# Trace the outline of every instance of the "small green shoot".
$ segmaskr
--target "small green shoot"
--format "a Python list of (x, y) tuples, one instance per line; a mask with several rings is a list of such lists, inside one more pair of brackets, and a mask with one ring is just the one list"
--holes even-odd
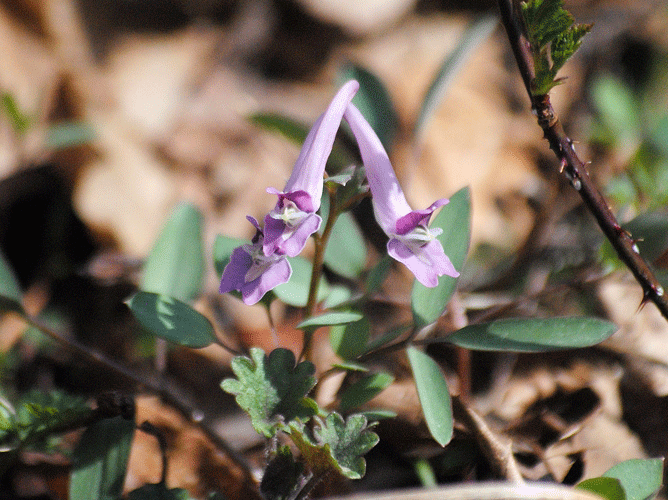
[(561, 83), (562, 79), (557, 79), (557, 73), (579, 48), (583, 38), (592, 28), (592, 24), (575, 24), (573, 16), (563, 8), (563, 0), (531, 0), (521, 3), (521, 9), (533, 58), (535, 75), (534, 79), (531, 83), (531, 93), (535, 96), (546, 95), (555, 86)]

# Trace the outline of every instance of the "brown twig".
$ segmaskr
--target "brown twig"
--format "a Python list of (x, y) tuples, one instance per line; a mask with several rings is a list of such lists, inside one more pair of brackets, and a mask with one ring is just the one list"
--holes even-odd
[(636, 242), (629, 233), (621, 227), (599, 190), (589, 176), (585, 163), (581, 161), (574, 149), (573, 142), (564, 130), (558, 116), (552, 107), (549, 95), (534, 95), (531, 90), (531, 84), (535, 77), (534, 66), (529, 43), (524, 33), (519, 13), (513, 0), (498, 0), (502, 20), (522, 78), (531, 102), (531, 106), (550, 148), (556, 155), (560, 163), (560, 171), (569, 181), (574, 189), (579, 193), (587, 208), (592, 214), (606, 237), (610, 242), (621, 260), (630, 270), (643, 289), (643, 304), (650, 301), (655, 304), (664, 317), (668, 320), (668, 297), (647, 263), (640, 255)]
[[(160, 396), (177, 410), (190, 422), (196, 425), (211, 441), (217, 448), (221, 450), (243, 471), (246, 481), (254, 483), (254, 475), (252, 467), (245, 458), (214, 430), (214, 423), (205, 416), (200, 418), (200, 411), (190, 402), (184, 402), (184, 395), (170, 385), (164, 383), (164, 378), (153, 377), (148, 374), (141, 374), (121, 364), (101, 353), (91, 349), (66, 335), (61, 334), (34, 317), (23, 315), (23, 319), (30, 325), (34, 327), (86, 362), (109, 369), (115, 373), (118, 377), (134, 383)], [(99, 416), (100, 410), (94, 415)]]
[(453, 413), (458, 420), (464, 423), (475, 438), (481, 451), (486, 457), (495, 473), (500, 477), (521, 485), (524, 481), (512, 451), (512, 443), (506, 438), (493, 432), (482, 417), (468, 405), (463, 402), (457, 397), (453, 397), (452, 401)]

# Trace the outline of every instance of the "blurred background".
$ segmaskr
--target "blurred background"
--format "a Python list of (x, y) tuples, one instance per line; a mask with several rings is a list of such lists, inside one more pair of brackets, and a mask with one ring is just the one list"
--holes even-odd
[[(420, 209), (469, 185), (473, 204), (472, 250), (459, 287), (475, 292), (463, 308), (483, 308), (518, 295), (544, 292), (548, 278), (563, 271), (572, 280), (583, 280), (600, 260), (601, 235), (561, 176), (537, 126), (501, 26), (496, 27), (469, 56), (418, 135), (413, 132), (425, 95), (444, 62), (460, 41), (470, 23), (497, 12), (493, 0), (1, 0), (0, 6), (0, 249), (12, 265), (26, 294), (25, 306), (33, 315), (42, 314), (61, 330), (112, 357), (134, 363), (146, 356), (123, 300), (136, 288), (139, 271), (168, 215), (182, 201), (192, 202), (204, 213), (207, 262), (217, 233), (248, 239), (254, 231), (244, 216), (263, 217), (276, 201), (264, 190), (285, 185), (300, 147), (247, 119), (258, 111), (276, 113), (310, 126), (325, 108), (351, 66), (369, 71), (384, 85), (397, 115), (390, 156), (411, 204)], [(591, 160), (590, 172), (624, 222), (647, 210), (660, 211), (668, 202), (668, 7), (664, 1), (568, 0), (565, 5), (579, 23), (595, 23), (577, 55), (561, 70), (566, 82), (553, 91), (553, 103), (584, 160)], [(643, 293), (625, 274), (577, 291), (596, 298), (584, 307), (581, 295), (556, 293), (515, 306), (516, 310), (564, 314), (595, 310), (623, 326), (630, 337), (612, 341), (604, 357), (608, 379), (589, 373), (602, 362), (564, 369), (570, 390), (599, 379), (615, 386), (615, 362), (633, 355), (643, 383), (632, 395), (647, 408), (656, 408), (659, 421), (637, 423), (628, 449), (600, 452), (617, 458), (668, 451), (664, 414), (668, 359), (666, 326), (651, 305), (637, 310)], [(104, 371), (90, 375), (89, 368), (35, 339), (27, 341), (23, 325), (7, 317), (0, 322), (0, 342), (8, 384), (18, 388), (64, 386), (84, 393), (118, 385)], [(263, 311), (217, 294), (218, 278), (211, 264), (207, 271), (206, 294), (197, 307), (216, 319), (229, 336), (246, 345), (275, 346)], [(173, 484), (202, 492), (206, 486), (235, 483), (210, 444), (200, 444), (197, 452), (185, 450), (191, 433), (175, 439)], [(229, 354), (206, 350), (172, 355), (170, 371), (190, 384), (223, 398), (218, 383), (228, 368)], [(133, 486), (155, 479), (160, 454), (134, 450)], [(288, 309), (277, 310), (280, 345), (294, 348), (300, 342)], [(186, 425), (153, 398), (146, 398), (142, 411), (183, 432)], [(15, 475), (12, 489), (28, 496), (53, 490), (42, 472), (22, 471), (34, 481), (20, 489)], [(396, 268), (386, 292), (393, 300), (407, 300), (411, 276)], [(557, 387), (557, 375), (537, 379), (525, 374), (535, 398)], [(610, 411), (620, 420), (623, 401), (615, 389)], [(654, 449), (640, 442), (647, 434), (656, 437)], [(204, 473), (199, 461), (208, 459), (214, 472)]]

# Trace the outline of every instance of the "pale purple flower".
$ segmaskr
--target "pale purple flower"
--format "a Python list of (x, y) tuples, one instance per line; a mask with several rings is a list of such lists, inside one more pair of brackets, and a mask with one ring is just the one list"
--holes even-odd
[(344, 115), (352, 130), (359, 147), (372, 197), (372, 202), (375, 216), (379, 224), (389, 238), (387, 249), (390, 256), (406, 265), (420, 283), (428, 287), (435, 287), (438, 283), (438, 277), (444, 275), (455, 277), (459, 275), (450, 260), (445, 254), (442, 245), (436, 237), (442, 233), (441, 228), (428, 228), (428, 222), (433, 212), (439, 207), (448, 203), (448, 199), (439, 199), (426, 209), (414, 211), (410, 207), (400, 186), (388, 156), (381, 142), (369, 124), (353, 104), (349, 104)]
[(226, 293), (236, 289), (241, 292), (243, 301), (248, 305), (252, 305), (256, 303), (270, 290), (279, 285), (288, 281), (292, 272), (291, 267), (285, 256), (277, 253), (265, 255), (263, 248), (264, 235), (256, 219), (250, 216), (246, 217), (256, 228), (256, 233), (251, 243), (236, 248), (233, 252), (230, 259), (223, 272), (219, 289), (220, 293)]
[(308, 238), (319, 229), (322, 219), (316, 213), (320, 206), (323, 187), (323, 178), (326, 162), (331, 152), (336, 134), (346, 108), (359, 88), (358, 82), (351, 80), (340, 89), (323, 115), (317, 120), (307, 136), (291, 175), (282, 192), (272, 188), (266, 189), (269, 193), (278, 195), (278, 201), (275, 207), (265, 218), (264, 253), (269, 256), (276, 252), (290, 256), (295, 256), (301, 252)]

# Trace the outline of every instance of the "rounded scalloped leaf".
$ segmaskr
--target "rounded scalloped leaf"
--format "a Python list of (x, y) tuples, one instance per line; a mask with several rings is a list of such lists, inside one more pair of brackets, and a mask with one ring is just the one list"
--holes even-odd
[(318, 412), (316, 403), (304, 396), (312, 389), (316, 382), (314, 375), (316, 366), (306, 360), (297, 364), (294, 354), (289, 349), (279, 348), (274, 350), (267, 356), (261, 348), (251, 348), (250, 357), (238, 356), (232, 360), (231, 367), (237, 379), (224, 379), (221, 385), (223, 390), (236, 396), (237, 404), (250, 415), (253, 426), (257, 432), (267, 437), (273, 437), (280, 426), (295, 419), (306, 420)]
[(581, 317), (568, 317), (566, 318), (528, 318), (506, 319), (475, 325), (469, 325), (439, 340), (472, 350), (489, 351), (540, 352), (588, 347), (599, 343), (606, 339), (616, 332), (618, 328), (614, 324), (597, 318)]
[(328, 414), (324, 421), (319, 418), (315, 419), (316, 423), (312, 433), (302, 422), (294, 422), (290, 424), (290, 436), (311, 469), (318, 474), (334, 469), (349, 479), (359, 479), (364, 476), (366, 468), (365, 454), (378, 443), (379, 439), (378, 435), (370, 430), (367, 419), (364, 415), (358, 414), (351, 415), (345, 420), (339, 413), (333, 412)]

